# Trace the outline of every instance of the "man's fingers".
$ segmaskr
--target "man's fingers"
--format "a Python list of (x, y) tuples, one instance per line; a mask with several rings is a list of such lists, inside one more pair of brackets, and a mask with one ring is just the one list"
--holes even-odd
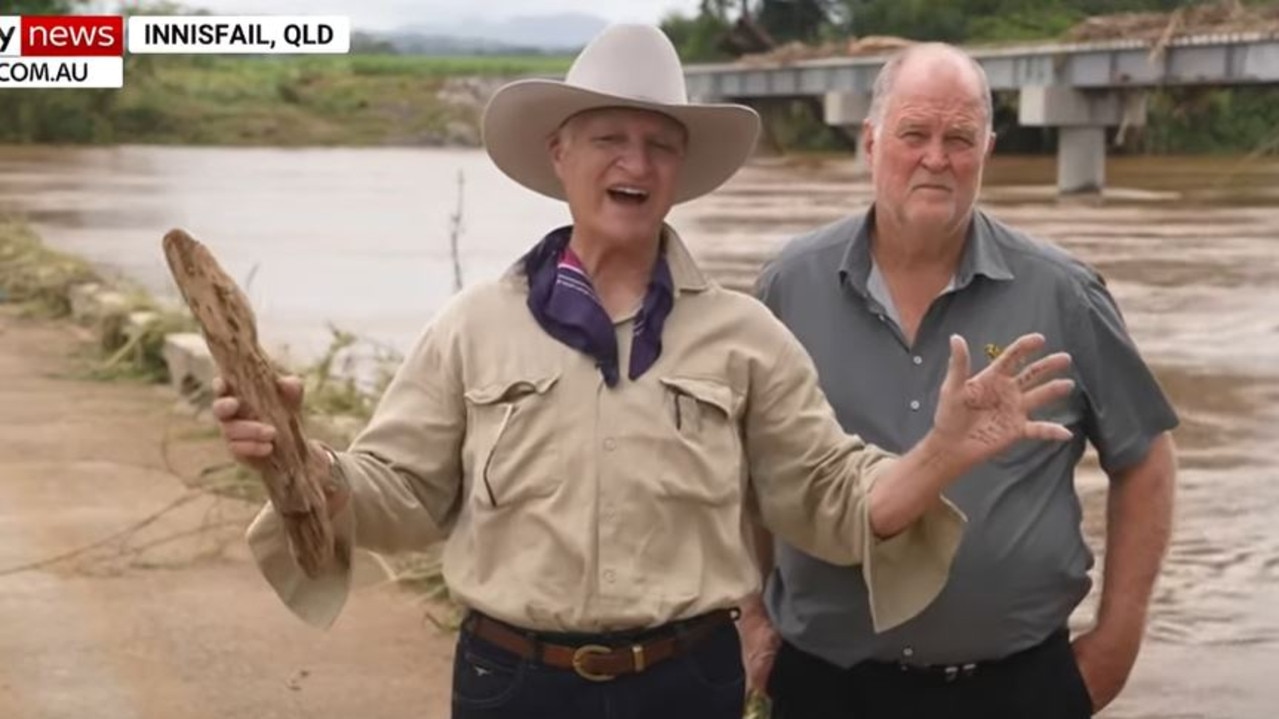
[(1042, 349), (1046, 342), (1045, 336), (1038, 333), (1030, 333), (1020, 337), (1004, 350), (990, 365), (1008, 377), (1016, 376), (1030, 356)]
[(1023, 399), (1023, 406), (1028, 413), (1049, 403), (1069, 396), (1075, 385), (1074, 380), (1064, 379), (1058, 379), (1036, 387), (1025, 393)]
[(226, 422), (235, 418), (239, 410), (240, 404), (238, 399), (234, 397), (221, 397), (212, 401), (211, 412), (216, 420), (222, 422)]
[(230, 442), (259, 442), (270, 443), (276, 438), (276, 429), (270, 425), (259, 422), (244, 420), (225, 422), (222, 427), (224, 437)]
[(1024, 390), (1029, 389), (1041, 383), (1051, 376), (1061, 374), (1068, 370), (1072, 362), (1070, 354), (1063, 352), (1058, 352), (1036, 361), (1021, 371), (1017, 376), (1017, 386)]
[(955, 390), (968, 380), (971, 371), (970, 358), (966, 341), (962, 336), (956, 334), (950, 337), (950, 359), (946, 376), (944, 382), (951, 390)]
[(1024, 434), (1024, 438), (1036, 440), (1067, 441), (1071, 439), (1073, 435), (1067, 428), (1060, 424), (1048, 422), (1028, 422), (1025, 427)]
[(227, 445), (234, 456), (242, 458), (263, 458), (269, 456), (273, 450), (273, 444), (268, 442), (242, 441), (230, 441)]
[(227, 384), (221, 376), (215, 376), (211, 383), (211, 389), (214, 397), (221, 397), (228, 394), (229, 389)]
[(278, 377), (277, 384), (284, 399), (294, 406), (300, 406), (304, 390), (304, 386), (302, 378), (295, 376)]

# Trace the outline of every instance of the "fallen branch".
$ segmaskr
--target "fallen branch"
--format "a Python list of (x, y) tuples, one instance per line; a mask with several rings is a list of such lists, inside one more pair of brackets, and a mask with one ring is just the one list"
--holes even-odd
[(0, 570), (0, 577), (8, 576), (49, 567), (86, 554), (92, 551), (135, 534), (159, 520), (168, 514), (189, 503), (207, 495), (207, 489), (200, 489), (185, 493), (165, 506), (116, 532), (84, 546), (42, 559)]
[(241, 403), (241, 416), (275, 426), (274, 454), (263, 460), (260, 473), (273, 506), (280, 515), (300, 567), (308, 576), (317, 577), (334, 558), (334, 537), (321, 484), (328, 464), (308, 443), (302, 434), (300, 413), (286, 404), (280, 392), (275, 369), (258, 343), (256, 321), (244, 293), (222, 269), (210, 251), (182, 230), (174, 229), (164, 237), (163, 246), (170, 270), (188, 307), (199, 324), (219, 372)]

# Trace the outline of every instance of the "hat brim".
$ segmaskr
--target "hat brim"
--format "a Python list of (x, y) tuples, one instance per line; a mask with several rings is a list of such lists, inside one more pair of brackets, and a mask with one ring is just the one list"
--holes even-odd
[(482, 130), (486, 151), (500, 170), (520, 184), (538, 193), (560, 200), (566, 199), (562, 185), (556, 175), (549, 155), (547, 141), (563, 122), (579, 112), (606, 107), (626, 107), (660, 112), (680, 122), (687, 130), (688, 147), (674, 196), (674, 203), (681, 203), (712, 192), (729, 179), (753, 154), (760, 131), (760, 119), (755, 111), (742, 105), (722, 104), (700, 104), (674, 105), (648, 102), (575, 87), (553, 80), (530, 79), (512, 82), (495, 93), (484, 111)]

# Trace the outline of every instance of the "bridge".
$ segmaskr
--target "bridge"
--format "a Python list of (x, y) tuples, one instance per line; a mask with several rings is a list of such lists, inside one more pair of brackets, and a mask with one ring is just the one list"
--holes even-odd
[[(1182, 36), (1161, 45), (1137, 40), (1008, 46), (997, 48), (965, 48), (985, 69), (993, 92), (1018, 91), (1019, 122), (1024, 126), (1058, 128), (1058, 189), (1063, 194), (1101, 192), (1105, 183), (1106, 131), (1107, 127), (1140, 127), (1146, 122), (1146, 96), (1151, 89), (1178, 86), (1243, 86), (1279, 83), (1279, 32)], [(806, 98), (820, 101), (826, 124), (855, 131), (867, 116), (874, 80), (887, 55), (865, 55), (784, 62), (689, 65), (686, 69), (687, 90), (693, 100), (746, 102)]]

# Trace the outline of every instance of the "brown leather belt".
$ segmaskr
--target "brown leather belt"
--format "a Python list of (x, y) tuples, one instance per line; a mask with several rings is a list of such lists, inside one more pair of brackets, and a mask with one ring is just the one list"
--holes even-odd
[(735, 610), (718, 610), (682, 623), (681, 629), (670, 626), (654, 630), (657, 635), (620, 646), (597, 644), (568, 645), (539, 640), (535, 633), (527, 633), (477, 613), (471, 613), (463, 624), (463, 630), (527, 660), (534, 660), (551, 667), (574, 671), (583, 678), (594, 681), (607, 681), (626, 674), (639, 673), (659, 663), (682, 655), (720, 626), (732, 623), (736, 617)]

